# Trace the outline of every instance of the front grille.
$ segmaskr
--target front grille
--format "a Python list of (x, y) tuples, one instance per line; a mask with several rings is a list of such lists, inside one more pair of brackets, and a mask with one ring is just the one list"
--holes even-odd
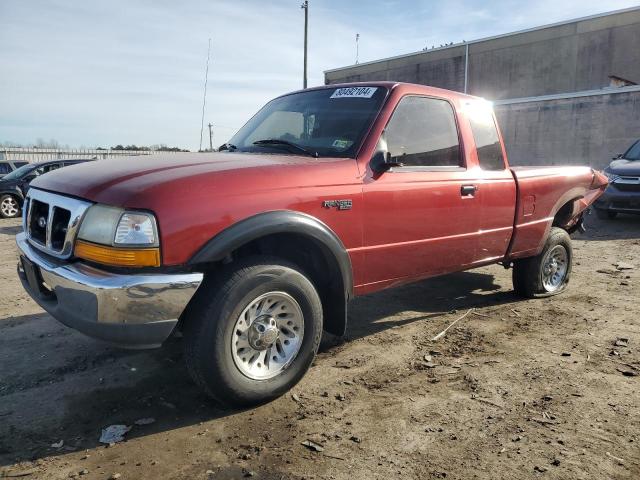
[(46, 192), (31, 188), (25, 202), (25, 219), (24, 223), (28, 241), (35, 247), (46, 253), (59, 258), (67, 258), (71, 256), (76, 234), (83, 214), (91, 204), (87, 202), (57, 194)]
[(46, 228), (49, 215), (49, 204), (37, 200), (33, 200), (30, 204), (31, 208), (29, 226), (29, 231), (31, 239), (43, 245), (46, 245)]
[(615, 188), (621, 191), (640, 192), (640, 177), (623, 176), (616, 179), (612, 184)]

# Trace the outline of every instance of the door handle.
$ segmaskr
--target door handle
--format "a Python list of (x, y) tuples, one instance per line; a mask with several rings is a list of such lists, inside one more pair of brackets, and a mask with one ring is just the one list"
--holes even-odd
[(477, 185), (462, 185), (461, 188), (461, 196), (464, 197), (473, 197), (478, 189)]

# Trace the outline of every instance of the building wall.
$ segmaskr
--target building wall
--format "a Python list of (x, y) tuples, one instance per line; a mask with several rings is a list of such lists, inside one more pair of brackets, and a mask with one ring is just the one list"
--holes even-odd
[(511, 165), (558, 165), (567, 164), (588, 165), (601, 169), (607, 166), (612, 156), (625, 151), (634, 142), (640, 138), (640, 91), (630, 92), (511, 104), (494, 106), (501, 129)]
[(325, 84), (358, 81), (387, 80), (424, 84), (464, 92), (464, 76), (466, 49), (469, 48), (467, 93), (495, 100), (535, 96), (603, 88), (609, 85), (609, 76), (614, 75), (640, 84), (640, 7), (622, 12), (471, 42), (338, 69), (325, 71)]
[[(561, 94), (601, 89), (609, 87), (609, 76), (615, 76), (640, 84), (640, 6), (605, 15), (590, 17), (515, 33), (333, 70), (325, 71), (325, 84), (358, 81), (386, 80), (424, 84), (459, 91), (465, 91), (465, 60), (468, 47), (467, 93), (484, 97), (497, 103), (496, 108), (512, 163), (517, 164), (537, 163), (541, 164), (578, 163), (604, 167), (614, 154), (624, 151), (630, 143), (640, 137), (640, 105), (639, 92), (517, 103), (516, 99)], [(500, 106), (501, 100), (509, 103)]]
[(640, 84), (640, 10), (592, 19), (477, 43), (469, 46), (469, 74), (468, 93), (496, 100), (500, 99), (526, 97), (595, 89), (606, 87), (609, 83), (609, 76), (614, 75)]
[(346, 82), (373, 81), (396, 81), (422, 84), (464, 92), (465, 45), (443, 49), (439, 49), (435, 51), (372, 63), (359, 65), (354, 67), (347, 67), (343, 70), (325, 72), (325, 83), (330, 84)]

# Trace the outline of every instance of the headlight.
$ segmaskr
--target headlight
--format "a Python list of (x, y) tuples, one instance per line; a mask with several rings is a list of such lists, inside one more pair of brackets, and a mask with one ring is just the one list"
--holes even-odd
[(124, 213), (120, 218), (119, 222), (116, 228), (114, 244), (137, 245), (145, 245), (152, 246), (157, 244), (156, 239), (156, 230), (155, 219), (152, 215), (145, 213)]
[(75, 255), (80, 258), (108, 265), (133, 267), (160, 266), (160, 258), (159, 241), (155, 217), (151, 214), (146, 212), (129, 211), (119, 208), (100, 205), (93, 205), (86, 213), (81, 224), (75, 248)]

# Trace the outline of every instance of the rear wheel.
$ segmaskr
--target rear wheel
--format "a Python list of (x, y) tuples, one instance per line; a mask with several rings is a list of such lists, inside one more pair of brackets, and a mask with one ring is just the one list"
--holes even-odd
[(184, 331), (187, 365), (192, 377), (210, 396), (223, 403), (234, 405), (253, 405), (271, 400), (291, 389), (305, 374), (315, 357), (322, 335), (322, 308), (319, 296), (313, 285), (297, 267), (277, 259), (265, 257), (253, 257), (227, 267), (214, 277), (207, 278), (186, 313)]
[(20, 205), (17, 199), (13, 195), (7, 194), (0, 197), (0, 215), (4, 218), (15, 218), (19, 216), (20, 212)]
[(569, 281), (572, 267), (572, 251), (571, 240), (568, 233), (561, 228), (553, 227), (550, 232), (542, 251), (538, 256), (515, 261), (512, 274), (514, 289), (518, 294), (529, 298), (544, 297), (559, 294), (565, 290)]

